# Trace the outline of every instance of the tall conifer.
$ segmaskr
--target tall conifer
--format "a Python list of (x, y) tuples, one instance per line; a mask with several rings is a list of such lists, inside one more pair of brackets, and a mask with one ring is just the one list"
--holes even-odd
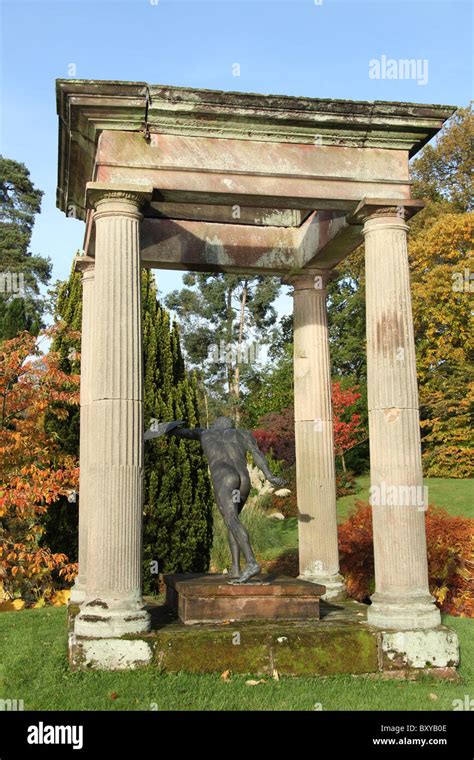
[[(177, 440), (173, 436), (147, 442), (145, 448), (144, 505), (144, 591), (149, 593), (157, 589), (158, 572), (202, 571), (207, 569), (212, 539), (212, 493), (207, 467), (198, 442)], [(182, 419), (191, 427), (199, 424), (196, 376), (187, 374), (181, 350), (178, 325), (170, 323), (170, 314), (157, 302), (157, 289), (151, 272), (142, 271), (142, 297), (145, 427), (149, 426), (151, 419), (165, 420)], [(80, 340), (76, 336), (81, 327), (82, 305), (81, 275), (73, 272), (68, 281), (56, 286), (55, 317), (63, 324), (52, 343), (52, 350), (59, 352), (61, 369), (75, 373), (79, 371)], [(77, 555), (77, 509), (63, 498), (48, 511), (45, 542), (61, 551), (66, 551), (65, 543), (74, 560)], [(76, 407), (67, 410), (69, 415), (64, 420), (48, 419), (47, 424), (53, 426), (67, 453), (79, 455), (79, 411)]]

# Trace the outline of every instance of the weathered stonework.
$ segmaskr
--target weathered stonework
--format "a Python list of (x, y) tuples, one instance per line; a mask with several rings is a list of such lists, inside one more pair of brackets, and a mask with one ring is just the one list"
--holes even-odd
[(326, 309), (326, 287), (328, 276), (324, 270), (314, 270), (292, 278), (294, 306), (294, 365), (295, 431), (300, 577), (326, 586), (325, 599), (334, 599), (344, 594), (345, 588), (343, 579), (339, 572), (336, 502), (336, 493), (328, 325)]
[[(367, 219), (364, 227), (366, 259), (367, 370), (371, 480), (372, 494), (381, 494), (389, 487), (401, 490), (406, 487), (423, 488), (415, 351), (406, 236), (407, 228), (403, 212), (398, 216), (393, 208)], [(368, 615), (370, 622), (377, 627), (406, 629), (433, 628), (440, 624), (440, 613), (429, 593), (424, 507), (405, 499), (402, 504), (376, 503), (372, 504), (376, 589)]]
[[(332, 268), (362, 242), (366, 244), (368, 376), (372, 486), (418, 487), (422, 484), (415, 358), (406, 245), (406, 220), (423, 205), (412, 198), (408, 160), (435, 134), (455, 109), (449, 106), (314, 99), (201, 90), (128, 82), (57, 80), (59, 139), (58, 206), (68, 215), (86, 221), (85, 250), (78, 267), (85, 269), (81, 396), (80, 569), (71, 600), (79, 605), (69, 643), (73, 667), (137, 668), (160, 655), (163, 667), (175, 668), (207, 641), (209, 630), (195, 644), (176, 629), (149, 634), (150, 619), (141, 597), (141, 535), (143, 455), (143, 396), (141, 359), (140, 266), (185, 270), (280, 275), (295, 285), (295, 424), (301, 575), (326, 586), (326, 598), (338, 599), (345, 591), (338, 560), (332, 420), (325, 284)], [(425, 644), (433, 660), (455, 664), (454, 639), (439, 628), (440, 616), (428, 591), (424, 515), (416, 506), (373, 505), (376, 590), (368, 613), (370, 626), (356, 621), (333, 637), (333, 654), (323, 663), (324, 628), (293, 630), (284, 648), (265, 629), (248, 635), (253, 644), (234, 656), (239, 668), (271, 668), (275, 662), (287, 673), (317, 672), (348, 672), (351, 647), (369, 670), (376, 652), (380, 668), (402, 662), (423, 670)], [(228, 654), (221, 630), (216, 639)], [(392, 631), (406, 631), (402, 638), (392, 636)], [(319, 276), (323, 287), (314, 287)]]
[(323, 608), (321, 621), (244, 621), (219, 624), (183, 625), (164, 606), (154, 604), (148, 608), (154, 617), (158, 613), (159, 619), (150, 634), (125, 636), (120, 639), (90, 639), (77, 636), (72, 632), (69, 639), (70, 663), (73, 669), (107, 669), (118, 670), (152, 666), (163, 672), (220, 673), (228, 670), (235, 674), (252, 674), (270, 677), (275, 674), (296, 676), (369, 675), (375, 678), (411, 679), (426, 675), (452, 679), (459, 660), (459, 652), (456, 634), (443, 626), (429, 631), (392, 632), (379, 630), (366, 623), (366, 606), (350, 600)]
[(76, 636), (106, 638), (150, 630), (149, 617), (141, 602), (141, 542), (143, 451), (143, 387), (141, 345), (141, 290), (139, 244), (139, 230), (141, 194), (129, 188), (105, 188), (91, 184), (89, 189), (95, 209), (95, 224), (97, 228), (97, 242), (95, 260), (95, 323), (90, 376), (90, 424), (87, 432), (90, 436), (88, 466), (95, 502), (88, 512), (87, 574), (85, 597), (75, 621)]

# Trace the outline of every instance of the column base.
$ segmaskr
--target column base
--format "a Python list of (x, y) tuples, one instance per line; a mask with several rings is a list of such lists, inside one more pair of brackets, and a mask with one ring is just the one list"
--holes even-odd
[(439, 609), (435, 605), (433, 597), (429, 594), (423, 594), (412, 596), (406, 595), (405, 597), (379, 593), (375, 592), (370, 599), (372, 603), (368, 609), (367, 620), (370, 625), (383, 629), (412, 630), (436, 628), (441, 625), (441, 617)]
[(73, 632), (69, 637), (69, 660), (72, 670), (84, 669), (113, 670), (131, 670), (150, 665), (153, 658), (153, 649), (151, 643), (138, 639), (108, 638), (85, 638), (79, 637)]
[(81, 582), (77, 583), (77, 582), (72, 586), (69, 601), (70, 604), (81, 605), (84, 601), (86, 597), (86, 590), (85, 583)]
[(94, 599), (89, 601), (84, 601), (74, 623), (74, 632), (76, 636), (92, 638), (114, 638), (129, 634), (138, 634), (150, 632), (151, 627), (151, 617), (140, 602), (124, 602), (121, 606), (117, 601), (110, 603), (101, 599)]
[(326, 591), (320, 598), (324, 600), (331, 600), (342, 599), (346, 597), (347, 593), (344, 579), (342, 575), (338, 573), (329, 575), (324, 574), (305, 573), (298, 575), (298, 579), (322, 585), (326, 587)]
[(384, 670), (398, 669), (402, 667), (418, 669), (437, 668), (455, 668), (459, 663), (459, 641), (456, 633), (445, 626), (440, 626), (433, 630), (403, 631), (385, 631), (378, 634), (380, 638), (381, 652)]

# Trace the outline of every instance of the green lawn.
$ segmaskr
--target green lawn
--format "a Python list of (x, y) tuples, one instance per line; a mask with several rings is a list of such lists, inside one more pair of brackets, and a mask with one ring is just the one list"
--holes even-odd
[(453, 699), (464, 699), (464, 694), (474, 694), (474, 645), (472, 635), (472, 620), (448, 617), (444, 621), (458, 632), (462, 649), (461, 682), (443, 682), (427, 676), (416, 682), (382, 681), (364, 677), (338, 676), (323, 678), (300, 678), (282, 677), (279, 682), (266, 678), (264, 683), (254, 686), (245, 685), (248, 676), (232, 676), (229, 682), (223, 682), (218, 673), (212, 675), (164, 674), (150, 668), (132, 672), (70, 672), (66, 659), (67, 641), (65, 608), (48, 608), (0, 614), (0, 649), (3, 663), (0, 672), (0, 698), (23, 699), (25, 710), (309, 710), (314, 710), (317, 703), (324, 710), (451, 710)]
[[(425, 478), (424, 483), (428, 488), (428, 494), (429, 504), (433, 504), (444, 509), (452, 515), (457, 515), (474, 518), (474, 481), (443, 478)], [(289, 518), (283, 521), (274, 521), (274, 530), (279, 536), (279, 546), (268, 550), (262, 555), (264, 559), (272, 559), (280, 554), (283, 549), (293, 549), (298, 547), (297, 518)], [(368, 501), (369, 495), (370, 477), (368, 475), (357, 478), (357, 492), (353, 495), (342, 497), (337, 500), (338, 522), (344, 521), (357, 500)]]
[[(266, 678), (264, 683), (254, 686), (246, 685), (247, 676), (232, 676), (229, 682), (223, 682), (218, 675), (163, 674), (151, 668), (133, 672), (70, 672), (67, 660), (66, 609), (49, 607), (44, 609), (0, 613), (0, 698), (23, 699), (25, 709), (42, 710), (150, 710), (314, 710), (317, 704), (324, 710), (451, 710), (453, 700), (474, 694), (474, 659), (473, 620), (445, 616), (444, 622), (458, 632), (461, 644), (460, 681), (455, 683), (440, 681), (426, 676), (415, 682), (382, 681), (367, 677), (342, 676), (305, 678), (282, 677), (279, 682)], [(452, 514), (473, 516), (472, 482), (444, 479), (428, 479), (429, 501), (444, 508)], [(279, 535), (279, 547), (266, 553), (267, 558), (277, 555), (285, 549), (297, 546), (296, 518), (274, 522), (273, 528)], [(369, 480), (365, 477), (358, 480), (359, 493), (338, 500), (339, 519), (344, 519), (356, 499), (367, 500)]]
[[(433, 504), (444, 509), (453, 515), (459, 515), (474, 518), (474, 481), (445, 478), (424, 478), (424, 484), (428, 489), (428, 498), (429, 504)], [(358, 490), (356, 494), (338, 499), (338, 514), (340, 519), (345, 519), (350, 509), (354, 504), (356, 500), (368, 501), (369, 497), (370, 476), (366, 475), (356, 479)]]

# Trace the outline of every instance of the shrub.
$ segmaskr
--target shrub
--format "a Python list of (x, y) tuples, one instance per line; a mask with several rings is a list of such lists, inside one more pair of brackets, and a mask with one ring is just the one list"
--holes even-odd
[[(451, 516), (445, 511), (431, 505), (426, 514), (426, 523), (429, 581), (430, 591), (435, 598), (437, 604), (443, 612), (464, 617), (474, 617), (474, 603), (472, 599), (472, 581), (474, 534), (474, 521), (463, 517)], [(374, 568), (371, 507), (366, 503), (358, 501), (355, 508), (344, 523), (339, 528), (339, 544), (341, 564), (341, 570), (346, 580), (349, 595), (361, 601), (366, 601), (374, 590)]]
[(62, 552), (54, 552), (49, 548), (40, 545), (44, 530), (43, 522), (49, 507), (59, 499), (77, 488), (78, 476), (77, 462), (73, 457), (62, 454), (59, 441), (45, 428), (44, 419), (48, 411), (61, 417), (63, 404), (78, 404), (78, 376), (67, 376), (59, 367), (57, 355), (52, 351), (46, 356), (42, 355), (35, 337), (23, 332), (19, 337), (3, 342), (0, 352), (0, 396), (2, 400), (0, 416), (0, 595), (8, 599), (21, 598), (29, 604), (53, 596), (56, 587), (72, 582), (78, 567)]

